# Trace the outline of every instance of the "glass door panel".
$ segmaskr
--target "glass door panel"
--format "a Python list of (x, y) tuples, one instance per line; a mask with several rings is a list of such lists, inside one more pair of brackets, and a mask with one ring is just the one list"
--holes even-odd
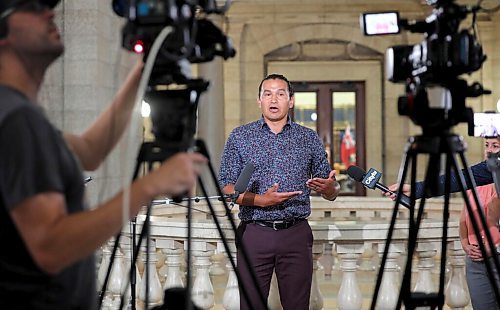
[(357, 165), (356, 153), (356, 92), (352, 91), (344, 91), (342, 92), (332, 91), (332, 122), (333, 152), (334, 156), (333, 161), (333, 167), (337, 172), (337, 178), (341, 185), (341, 190), (345, 193), (354, 193), (356, 190), (356, 185), (354, 181), (347, 176), (346, 171), (349, 166), (353, 165)]
[(317, 131), (317, 117), (318, 119), (317, 110), (317, 92), (295, 92), (295, 104), (293, 113), (294, 121), (299, 124), (315, 131)]

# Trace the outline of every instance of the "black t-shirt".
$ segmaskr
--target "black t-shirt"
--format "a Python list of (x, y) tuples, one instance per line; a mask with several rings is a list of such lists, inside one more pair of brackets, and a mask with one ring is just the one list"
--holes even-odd
[(82, 172), (73, 154), (68, 148), (61, 134), (51, 125), (38, 106), (29, 102), (27, 98), (13, 89), (0, 85), (0, 262), (0, 309), (96, 309), (97, 303), (95, 280), (95, 265), (93, 255), (70, 266), (55, 276), (45, 274), (33, 261), (10, 216), (10, 211), (23, 200), (43, 192), (59, 192), (64, 195), (68, 214), (82, 211), (86, 208), (84, 200), (84, 189)]

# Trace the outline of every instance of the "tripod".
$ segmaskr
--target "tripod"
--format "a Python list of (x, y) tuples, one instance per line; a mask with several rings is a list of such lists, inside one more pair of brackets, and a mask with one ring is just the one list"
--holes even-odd
[[(464, 153), (465, 148), (460, 137), (446, 132), (438, 136), (431, 136), (423, 135), (410, 138), (406, 148), (401, 166), (402, 171), (398, 181), (399, 187), (394, 210), (392, 215), (385, 247), (370, 309), (375, 309), (377, 299), (382, 280), (384, 268), (398, 212), (399, 202), (402, 196), (404, 182), (411, 161), (411, 203), (409, 219), (408, 255), (397, 303), (396, 309), (400, 309), (403, 302), (406, 309), (415, 309), (416, 307), (429, 306), (433, 309), (442, 309), (444, 304), (444, 289), (449, 210), (449, 205), (452, 171), (458, 176), (458, 182), (467, 210), (471, 216), (471, 220), (475, 235), (480, 241), (480, 229), (466, 193), (466, 188), (471, 188), (477, 209), (478, 216), (487, 238), (489, 249), (495, 249), (492, 239), (487, 228), (487, 224), (475, 188), (475, 184), (470, 170), (464, 169), (464, 176), (459, 169), (455, 155), (459, 155), (463, 167), (468, 167)], [(441, 253), (439, 283), (439, 289), (437, 293), (411, 292), (411, 275), (412, 259), (417, 243), (418, 233), (424, 212), (426, 197), (438, 196), (444, 194), (443, 217), (443, 226), (441, 244)], [(415, 220), (415, 203), (416, 193), (415, 184), (417, 168), (417, 154), (429, 154), (429, 160), (426, 172), (424, 187), (424, 195), (420, 202), (417, 217)], [(500, 295), (498, 286), (494, 278), (493, 267), (486, 258), (485, 260), (489, 280), (494, 289), (497, 302), (500, 307)], [(441, 155), (446, 155), (445, 165), (444, 186), (442, 191), (438, 188), (444, 184), (439, 182), (439, 176)], [(483, 243), (479, 242), (480, 249), (483, 257), (487, 257), (486, 247)], [(496, 271), (500, 272), (498, 257), (493, 260)]]
[[(169, 292), (165, 292), (165, 296), (169, 295), (178, 298), (184, 298), (184, 301), (174, 300), (166, 300), (163, 306), (155, 307), (155, 309), (177, 309), (179, 304), (183, 304), (185, 309), (198, 309), (192, 303), (190, 295), (191, 291), (191, 223), (192, 219), (191, 212), (191, 199), (188, 199), (187, 230), (187, 272), (186, 289), (180, 293), (178, 287)], [(132, 309), (135, 309), (135, 264), (137, 260), (142, 240), (146, 237), (146, 261), (149, 261), (149, 229), (151, 209), (153, 202), (148, 205), (146, 215), (137, 245), (135, 245), (136, 235), (136, 227), (135, 218), (132, 222), (132, 248), (133, 252), (130, 271), (131, 299)], [(136, 179), (140, 170), (141, 164), (146, 163), (148, 170), (152, 170), (154, 162), (160, 162), (177, 152), (169, 151), (154, 142), (146, 142), (141, 145), (133, 178)], [(220, 236), (229, 260), (234, 270), (239, 283), (242, 285), (239, 271), (236, 267), (235, 260), (231, 253), (228, 243), (214, 209), (209, 200), (206, 201)], [(208, 158), (208, 165), (211, 177), (214, 183), (220, 197), (224, 197), (218, 184), (214, 168), (210, 161), (209, 154), (204, 142), (200, 140), (195, 141), (196, 150)], [(247, 252), (236, 231), (236, 225), (226, 200), (222, 199), (227, 217), (235, 234), (236, 241), (241, 247), (242, 253), (247, 263), (247, 268), (251, 269), (249, 263)], [(108, 282), (121, 234), (120, 232), (116, 238), (107, 273), (101, 292), (99, 301), (101, 305)], [(146, 287), (146, 296), (145, 305), (148, 306), (148, 288), (149, 264), (145, 263)], [(267, 303), (263, 295), (259, 289), (259, 295), (262, 306), (262, 309), (267, 309)], [(197, 178), (204, 195), (207, 196), (207, 191), (201, 178)], [(126, 292), (122, 292), (119, 310), (124, 307)], [(243, 286), (242, 290), (245, 301), (250, 304), (248, 293)], [(258, 288), (257, 279), (254, 272), (252, 273), (252, 281), (254, 286)], [(181, 201), (179, 196), (173, 200)]]

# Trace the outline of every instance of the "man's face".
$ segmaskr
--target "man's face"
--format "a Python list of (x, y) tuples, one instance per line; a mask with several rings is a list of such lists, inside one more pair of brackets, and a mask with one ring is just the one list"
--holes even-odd
[(258, 102), (265, 120), (268, 120), (274, 122), (286, 119), (289, 109), (293, 108), (294, 104), (294, 97), (290, 98), (287, 84), (285, 81), (278, 79), (270, 79), (263, 82), (260, 95)]
[(10, 47), (17, 53), (25, 57), (30, 57), (51, 62), (63, 53), (64, 47), (58, 30), (54, 22), (54, 13), (52, 9), (42, 5), (37, 1), (28, 1), (15, 8), (14, 12), (7, 18), (8, 32), (6, 39)]
[(493, 154), (499, 152), (500, 152), (500, 138), (486, 138), (485, 141), (485, 155), (487, 158), (488, 154)]

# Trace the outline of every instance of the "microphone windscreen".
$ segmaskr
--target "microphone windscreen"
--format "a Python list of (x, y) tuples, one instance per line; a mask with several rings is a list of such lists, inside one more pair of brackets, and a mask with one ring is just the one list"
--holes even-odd
[(253, 164), (248, 162), (240, 174), (236, 182), (235, 187), (235, 191), (239, 193), (241, 193), (245, 192), (250, 181), (250, 180), (255, 168)]
[(356, 181), (359, 182), (361, 182), (364, 177), (366, 173), (364, 170), (357, 166), (351, 165), (353, 166), (349, 166), (347, 170), (347, 174)]

